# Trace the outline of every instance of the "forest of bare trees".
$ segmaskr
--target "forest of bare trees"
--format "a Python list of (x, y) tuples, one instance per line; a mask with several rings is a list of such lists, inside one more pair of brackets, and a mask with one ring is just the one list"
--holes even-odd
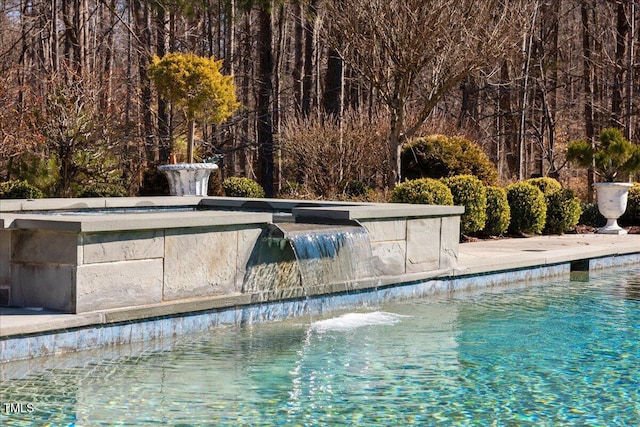
[(329, 193), (340, 180), (358, 180), (378, 189), (388, 188), (399, 180), (398, 147), (411, 138), (432, 133), (460, 134), (479, 143), (497, 166), (502, 183), (537, 175), (557, 177), (568, 183), (580, 173), (566, 165), (563, 151), (570, 140), (594, 138), (603, 127), (619, 127), (632, 142), (640, 143), (640, 0), (270, 0), (0, 0), (0, 180), (26, 179), (52, 196), (70, 196), (89, 181), (122, 185), (131, 195), (156, 192), (157, 169), (186, 138), (186, 122), (159, 96), (149, 81), (148, 67), (153, 57), (176, 51), (223, 59), (223, 73), (234, 75), (240, 109), (226, 122), (216, 125), (198, 124), (199, 158), (222, 156), (222, 176), (246, 176), (260, 181), (270, 197), (289, 184), (308, 185), (319, 176), (309, 169), (318, 167), (328, 178), (316, 191)]

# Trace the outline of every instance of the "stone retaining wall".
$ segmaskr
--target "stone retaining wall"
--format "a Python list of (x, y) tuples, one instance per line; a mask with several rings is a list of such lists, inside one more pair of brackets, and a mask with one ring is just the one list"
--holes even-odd
[[(39, 307), (73, 313), (159, 304), (185, 299), (240, 295), (249, 259), (262, 235), (273, 220), (273, 212), (250, 212), (242, 209), (248, 202), (277, 211), (291, 212), (295, 222), (348, 220), (358, 222), (368, 230), (372, 246), (374, 268), (381, 278), (441, 270), (451, 270), (457, 265), (460, 208), (407, 205), (342, 204), (328, 203), (322, 207), (300, 206), (295, 201), (204, 198), (177, 198), (170, 198), (169, 205), (188, 205), (226, 206), (235, 203), (240, 204), (233, 211), (215, 210), (144, 213), (60, 214), (37, 214), (38, 210), (60, 209), (65, 204), (58, 200), (50, 203), (21, 201), (2, 204), (0, 215), (0, 285), (9, 295), (4, 304), (19, 307)], [(165, 206), (168, 198), (124, 199), (68, 199), (67, 206), (76, 207), (81, 203), (90, 208), (119, 202), (124, 206), (138, 206), (146, 201), (149, 206)]]

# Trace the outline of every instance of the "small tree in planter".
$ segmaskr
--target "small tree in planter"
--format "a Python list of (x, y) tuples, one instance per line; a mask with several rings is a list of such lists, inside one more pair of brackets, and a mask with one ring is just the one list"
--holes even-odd
[(596, 143), (592, 145), (589, 141), (580, 140), (571, 142), (567, 150), (567, 160), (585, 168), (593, 167), (596, 174), (603, 178), (605, 182), (595, 184), (598, 201), (598, 207), (603, 216), (607, 219), (607, 224), (598, 230), (599, 233), (616, 234), (626, 234), (625, 230), (618, 226), (617, 220), (626, 210), (628, 192), (632, 184), (616, 181), (620, 179), (627, 179), (629, 174), (640, 170), (640, 146), (634, 145), (625, 138), (619, 129), (609, 128), (602, 130)]
[(212, 167), (204, 167), (193, 164), (195, 120), (206, 120), (211, 123), (219, 123), (229, 118), (239, 105), (236, 99), (233, 77), (223, 75), (220, 71), (222, 62), (188, 53), (173, 52), (161, 58), (155, 56), (149, 68), (149, 75), (160, 95), (182, 111), (188, 124), (187, 149), (187, 167), (166, 167), (162, 169), (169, 179), (172, 194), (189, 194), (206, 195), (208, 178)]
[(193, 163), (193, 156), (195, 124), (196, 120), (207, 120), (211, 123), (220, 123), (229, 118), (239, 105), (236, 99), (233, 76), (225, 76), (220, 71), (222, 62), (188, 53), (173, 52), (166, 55), (161, 58), (155, 56), (152, 63), (149, 67), (149, 74), (160, 95), (183, 111), (188, 124), (187, 151), (187, 163)]

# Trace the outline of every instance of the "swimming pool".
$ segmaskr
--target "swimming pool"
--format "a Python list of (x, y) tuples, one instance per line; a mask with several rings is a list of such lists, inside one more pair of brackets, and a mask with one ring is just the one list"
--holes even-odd
[[(181, 338), (6, 364), (0, 394), (0, 424), (4, 426), (58, 425), (230, 425), (386, 425), (613, 426), (637, 425), (640, 415), (640, 267), (543, 282), (537, 285), (386, 304), (372, 311), (335, 314), (330, 318), (309, 318), (238, 328), (227, 328)], [(21, 368), (29, 374), (17, 375)]]

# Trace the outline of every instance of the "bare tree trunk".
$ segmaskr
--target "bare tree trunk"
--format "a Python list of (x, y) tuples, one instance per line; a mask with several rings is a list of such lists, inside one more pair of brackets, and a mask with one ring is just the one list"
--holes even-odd
[(52, 61), (52, 68), (54, 72), (58, 71), (60, 67), (59, 60), (59, 49), (58, 22), (58, 0), (51, 0), (51, 39)]
[[(159, 145), (159, 162), (169, 161), (172, 149), (172, 142), (170, 136), (170, 120), (167, 100), (159, 96), (157, 98), (157, 121)], [(165, 6), (160, 2), (156, 2), (154, 5), (156, 12), (155, 20), (156, 24), (156, 55), (162, 58), (166, 53), (166, 49), (168, 40), (167, 35), (167, 16), (165, 10)]]
[(304, 16), (302, 11), (301, 0), (297, 0), (293, 2), (294, 18), (294, 40), (293, 44), (294, 54), (294, 61), (292, 73), (293, 83), (293, 94), (296, 110), (301, 112), (302, 102), (302, 80), (304, 60), (303, 49), (303, 22)]
[(258, 14), (258, 82), (257, 119), (257, 130), (259, 153), (259, 170), (260, 180), (267, 197), (274, 197), (274, 162), (272, 118), (271, 106), (273, 71), (272, 34), (272, 18), (269, 8), (265, 5), (259, 9)]
[[(277, 135), (281, 135), (281, 125), (283, 114), (281, 80), (281, 71), (283, 67), (284, 55), (287, 37), (286, 36), (287, 31), (285, 7), (283, 3), (278, 6), (278, 20), (277, 18), (278, 32), (274, 64), (273, 79), (273, 132)], [(282, 156), (280, 145), (276, 141), (274, 144), (274, 156), (277, 161), (274, 161), (274, 184), (275, 190), (281, 190), (281, 178)]]
[[(251, 32), (252, 26), (251, 15), (251, 11), (244, 11), (244, 23), (242, 64), (242, 68), (241, 91), (240, 95), (241, 103), (248, 109), (250, 109), (250, 93), (251, 89), (250, 85), (252, 73), (252, 36)], [(249, 171), (252, 161), (249, 157), (249, 151), (245, 147), (238, 152), (238, 162), (239, 172), (246, 176), (250, 176)], [(242, 121), (242, 134), (245, 141), (253, 140), (253, 135), (251, 135), (251, 129), (250, 120), (247, 114)]]
[(340, 121), (342, 116), (343, 104), (344, 80), (343, 61), (337, 49), (330, 47), (328, 55), (327, 66), (325, 78), (325, 88), (323, 98), (323, 104), (324, 110), (327, 115), (333, 116), (336, 120)]
[[(236, 11), (235, 0), (230, 0), (226, 3), (225, 34), (226, 44), (225, 67), (228, 73), (232, 75), (235, 73), (236, 49), (236, 27), (235, 23)], [(224, 164), (230, 175), (235, 177), (236, 171), (237, 152), (239, 148), (238, 143), (238, 134), (237, 130), (234, 126), (229, 134), (231, 146), (227, 156), (227, 160)]]
[(193, 147), (194, 149), (195, 124), (195, 120), (189, 120), (188, 123), (187, 149), (187, 163), (194, 163), (194, 152)]
[[(556, 165), (555, 144), (557, 101), (558, 73), (558, 65), (560, 61), (558, 48), (559, 26), (559, 17), (562, 1), (555, 0), (546, 3), (543, 7), (543, 15), (541, 26), (541, 39), (547, 34), (549, 46), (548, 59), (544, 57), (544, 61), (540, 61), (540, 73), (543, 84), (541, 88), (542, 116), (542, 154), (540, 158), (540, 170), (543, 176), (547, 175), (553, 178), (559, 178), (559, 172)], [(552, 64), (548, 68), (543, 64)]]
[(147, 161), (153, 164), (157, 164), (159, 160), (159, 154), (156, 142), (153, 122), (152, 105), (152, 96), (151, 85), (147, 71), (148, 64), (150, 63), (151, 41), (150, 28), (150, 16), (148, 4), (140, 2), (139, 0), (134, 0), (133, 5), (134, 9), (133, 14), (136, 31), (141, 44), (138, 48), (138, 76), (140, 84), (140, 92), (143, 121), (144, 143), (145, 141), (144, 150)]
[(305, 41), (304, 54), (304, 70), (302, 96), (302, 112), (305, 117), (309, 116), (311, 112), (313, 96), (313, 88), (314, 52), (317, 15), (317, 0), (310, 0), (304, 27), (304, 37)]
[(616, 33), (615, 37), (616, 41), (615, 60), (613, 82), (613, 88), (611, 96), (611, 125), (615, 127), (622, 127), (623, 95), (623, 84), (626, 68), (624, 63), (626, 59), (626, 49), (627, 35), (629, 31), (629, 23), (626, 14), (626, 7), (623, 2), (619, 2), (617, 6), (616, 15)]
[[(581, 5), (582, 33), (583, 61), (583, 85), (585, 98), (584, 101), (584, 109), (583, 113), (585, 128), (585, 132), (587, 140), (594, 142), (593, 104), (593, 95), (592, 78), (593, 72), (591, 59), (592, 53), (590, 33), (589, 12), (588, 0), (582, 0)], [(595, 179), (593, 168), (589, 168), (588, 173), (588, 192), (587, 197), (589, 202), (593, 202), (593, 186)]]
[(396, 92), (393, 97), (393, 105), (391, 106), (390, 117), (390, 132), (388, 141), (389, 155), (392, 172), (389, 174), (387, 184), (389, 189), (393, 189), (395, 185), (401, 182), (401, 148), (404, 141), (402, 140), (403, 136), (404, 110), (403, 96)]
[(636, 24), (636, 0), (630, 0), (629, 5), (629, 29), (628, 38), (627, 61), (626, 92), (627, 90), (626, 108), (625, 136), (628, 140), (632, 140), (633, 122), (633, 118), (634, 70), (634, 60)]
[(462, 81), (461, 88), (462, 96), (460, 116), (458, 122), (458, 126), (462, 128), (469, 125), (469, 121), (475, 126), (478, 121), (478, 86), (474, 77), (473, 76), (469, 76)]
[(518, 149), (519, 157), (518, 179), (521, 180), (525, 179), (527, 171), (526, 125), (526, 114), (529, 109), (529, 84), (529, 75), (532, 52), (532, 46), (533, 34), (538, 8), (538, 3), (536, 0), (533, 14), (528, 32), (524, 33), (523, 44), (523, 72), (522, 70), (523, 82), (521, 96), (520, 116)]

